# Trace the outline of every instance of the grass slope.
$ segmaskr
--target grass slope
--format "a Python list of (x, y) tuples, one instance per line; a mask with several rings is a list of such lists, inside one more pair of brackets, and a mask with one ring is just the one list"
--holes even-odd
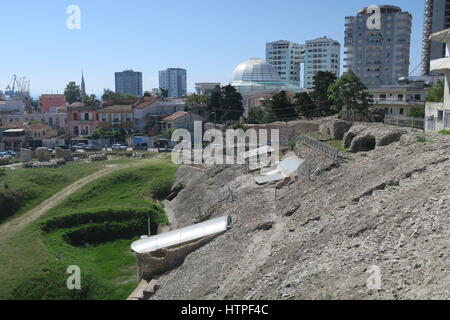
[(10, 170), (4, 171), (4, 175), (0, 177), (0, 223), (25, 212), (29, 210), (61, 190), (78, 180), (95, 172), (102, 167), (102, 163), (73, 163), (59, 168), (51, 169), (30, 169)]
[[(137, 283), (135, 258), (129, 250), (130, 243), (133, 239), (111, 241), (93, 246), (75, 247), (65, 242), (63, 238), (64, 233), (71, 229), (59, 229), (46, 233), (41, 230), (42, 224), (50, 219), (91, 209), (100, 211), (105, 208), (147, 208), (153, 205), (158, 196), (166, 194), (173, 182), (176, 166), (167, 160), (156, 160), (150, 164), (115, 172), (85, 186), (52, 210), (44, 217), (36, 221), (0, 245), (0, 299), (125, 299), (135, 287)], [(66, 287), (66, 281), (69, 275), (65, 273), (69, 265), (78, 265), (81, 269), (82, 291), (69, 291)], [(163, 219), (157, 221), (162, 224)]]

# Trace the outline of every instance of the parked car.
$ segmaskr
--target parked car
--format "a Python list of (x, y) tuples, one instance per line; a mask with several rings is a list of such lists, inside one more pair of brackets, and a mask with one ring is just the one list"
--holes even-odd
[(5, 152), (0, 152), (0, 159), (9, 159), (13, 157), (9, 154), (10, 153)]
[(6, 150), (5, 152), (9, 154), (13, 158), (17, 157), (17, 153), (15, 151), (11, 150)]
[(84, 149), (87, 145), (83, 143), (79, 143), (81, 144), (78, 144), (72, 147), (72, 151), (83, 150), (84, 150)]
[(86, 151), (100, 151), (101, 149), (99, 147), (92, 145), (86, 145), (83, 149)]
[(125, 151), (127, 150), (127, 146), (125, 146), (121, 144), (115, 144), (112, 146), (112, 150), (115, 151)]
[(61, 146), (57, 146), (57, 148), (65, 150), (70, 150), (71, 148), (69, 146), (65, 145), (59, 145)]

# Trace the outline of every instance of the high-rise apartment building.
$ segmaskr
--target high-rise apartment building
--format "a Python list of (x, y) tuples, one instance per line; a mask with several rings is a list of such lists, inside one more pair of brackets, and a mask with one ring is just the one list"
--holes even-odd
[(446, 49), (446, 44), (430, 40), (431, 34), (450, 28), (450, 0), (425, 0), (424, 16), (423, 37), (422, 62), (421, 66), (422, 68), (422, 75), (426, 76), (430, 75), (430, 61), (433, 60), (445, 57)]
[(314, 76), (320, 71), (327, 71), (332, 72), (339, 76), (340, 72), (340, 54), (341, 46), (338, 41), (325, 37), (307, 41), (306, 40), (304, 58), (304, 87), (308, 89), (314, 88)]
[(381, 29), (377, 24), (373, 24), (375, 12), (369, 7), (365, 8), (358, 12), (357, 16), (352, 16), (346, 17), (345, 28), (345, 64), (344, 68), (347, 70), (352, 69), (368, 87), (378, 87), (382, 85), (395, 85), (400, 77), (408, 76), (410, 62), (409, 58), (410, 54), (410, 43), (411, 35), (412, 17), (410, 13), (402, 11), (400, 7), (383, 5), (379, 6)]
[(181, 98), (187, 95), (187, 72), (185, 69), (177, 68), (170, 68), (159, 72), (159, 83), (160, 89), (164, 89), (168, 91), (168, 98)]
[(122, 72), (115, 72), (115, 89), (116, 93), (133, 95), (137, 97), (143, 96), (143, 87), (142, 72), (135, 72), (132, 70), (126, 70)]
[(303, 62), (304, 50), (304, 45), (284, 40), (273, 42), (266, 44), (266, 61), (274, 66), (274, 68), (278, 71), (283, 82), (295, 85), (300, 87), (301, 73), (301, 63)]

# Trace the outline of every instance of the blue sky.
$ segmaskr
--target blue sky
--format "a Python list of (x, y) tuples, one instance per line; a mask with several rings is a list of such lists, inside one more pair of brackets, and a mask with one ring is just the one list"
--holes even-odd
[[(130, 68), (143, 72), (145, 91), (158, 86), (158, 71), (170, 67), (181, 67), (188, 69), (188, 91), (194, 91), (194, 82), (218, 82), (227, 83), (235, 66), (251, 57), (265, 58), (265, 42), (282, 39), (299, 42), (326, 35), (344, 43), (344, 17), (355, 14), (362, 7), (375, 3), (371, 1), (353, 0), (323, 0), (319, 1), (301, 0), (147, 0), (108, 1), (104, 0), (18, 0), (2, 2), (0, 24), (3, 39), (0, 51), (0, 90), (4, 90), (14, 73), (31, 79), (31, 94), (62, 92), (69, 81), (80, 82), (81, 70), (84, 70), (88, 93), (102, 94), (103, 88), (114, 88), (114, 72)], [(390, 0), (380, 4), (389, 4), (399, 6), (413, 15), (413, 28), (411, 58), (411, 71), (420, 61), (423, 14), (423, 0)], [(66, 21), (69, 16), (66, 12), (67, 7), (74, 4), (81, 8), (81, 30), (67, 30)]]

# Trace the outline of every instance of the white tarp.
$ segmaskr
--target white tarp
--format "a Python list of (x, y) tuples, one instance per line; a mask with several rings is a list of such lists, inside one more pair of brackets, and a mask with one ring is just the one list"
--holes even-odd
[(152, 252), (161, 249), (185, 243), (223, 232), (227, 230), (231, 223), (231, 217), (229, 216), (214, 219), (187, 227), (162, 234), (135, 241), (131, 246), (132, 251), (142, 254)]
[(281, 180), (290, 177), (297, 175), (297, 171), (304, 162), (304, 160), (294, 156), (285, 159), (278, 165), (276, 169), (266, 171), (262, 171), (260, 177), (255, 178), (255, 182), (258, 184), (264, 184)]

